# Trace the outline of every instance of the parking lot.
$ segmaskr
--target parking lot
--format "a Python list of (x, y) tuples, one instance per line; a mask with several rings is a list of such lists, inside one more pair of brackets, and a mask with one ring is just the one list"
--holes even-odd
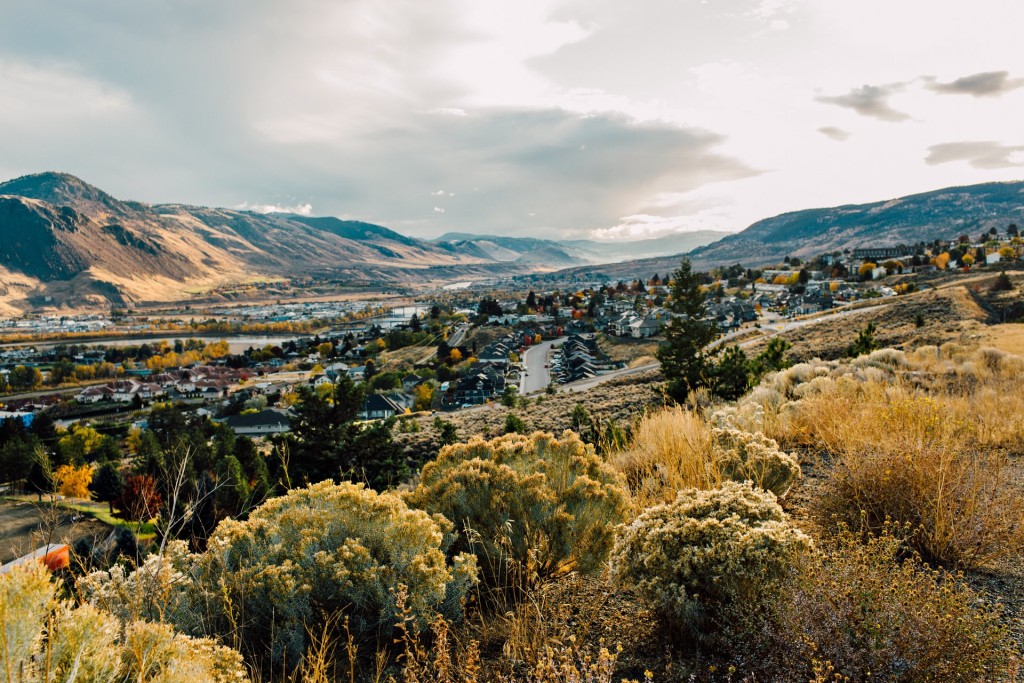
[(14, 501), (0, 501), (0, 564), (8, 562), (48, 543), (72, 543), (79, 538), (88, 537), (104, 537), (110, 532), (109, 527), (91, 518), (84, 518), (70, 511), (54, 507), (45, 503), (33, 503)]

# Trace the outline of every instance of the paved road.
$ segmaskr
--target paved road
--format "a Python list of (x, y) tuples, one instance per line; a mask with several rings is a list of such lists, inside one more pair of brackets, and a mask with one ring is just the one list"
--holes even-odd
[(469, 328), (468, 324), (462, 324), (455, 327), (452, 332), (447, 341), (447, 344), (451, 347), (455, 347), (461, 344)]
[(549, 340), (530, 347), (523, 353), (523, 365), (527, 372), (520, 380), (520, 396), (545, 390), (550, 382), (550, 374), (547, 366), (551, 347), (562, 340)]
[[(763, 334), (738, 343), (742, 347), (749, 346), (761, 340), (775, 336), (781, 332), (819, 323), (834, 321), (840, 318), (859, 313), (879, 309), (888, 304), (879, 305), (850, 309), (839, 309), (835, 313), (809, 318), (766, 324), (759, 330)], [(659, 368), (661, 363), (652, 363), (631, 368), (627, 368), (579, 381), (559, 386), (557, 391), (572, 392), (580, 392), (585, 391), (610, 380)], [(711, 349), (715, 346), (726, 342), (733, 338), (756, 330), (756, 328), (746, 328), (728, 334), (710, 345)]]

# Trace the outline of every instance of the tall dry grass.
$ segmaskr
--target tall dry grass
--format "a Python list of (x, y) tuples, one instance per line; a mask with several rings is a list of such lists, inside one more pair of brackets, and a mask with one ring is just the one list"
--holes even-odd
[(848, 363), (814, 363), (778, 374), (765, 383), (757, 404), (751, 407), (753, 396), (737, 409), (739, 416), (753, 416), (774, 425), (774, 436), (786, 445), (802, 447), (826, 457), (828, 477), (811, 510), (820, 523), (831, 526), (837, 521), (878, 531), (888, 518), (915, 529), (908, 543), (929, 561), (962, 567), (977, 566), (1024, 549), (1024, 503), (1020, 497), (1021, 481), (1015, 474), (1014, 455), (1024, 450), (1024, 426), (1017, 416), (1024, 414), (1024, 359), (991, 349), (968, 350), (956, 345), (922, 348), (908, 354), (886, 348)]
[(799, 462), (795, 458), (779, 450), (776, 442), (759, 433), (750, 433), (728, 427), (720, 428), (708, 422), (700, 412), (676, 405), (646, 416), (636, 425), (630, 446), (609, 456), (609, 463), (626, 476), (638, 512), (657, 504), (674, 501), (679, 490), (689, 489), (706, 490), (719, 487), (726, 481), (750, 481), (759, 488), (783, 495), (800, 476)]
[(721, 481), (721, 474), (713, 465), (713, 446), (710, 427), (699, 413), (680, 406), (673, 406), (647, 416), (636, 425), (630, 447), (609, 456), (610, 464), (625, 475), (634, 498), (636, 509), (643, 509), (659, 503), (671, 501), (679, 489), (694, 488), (703, 490), (716, 487)]

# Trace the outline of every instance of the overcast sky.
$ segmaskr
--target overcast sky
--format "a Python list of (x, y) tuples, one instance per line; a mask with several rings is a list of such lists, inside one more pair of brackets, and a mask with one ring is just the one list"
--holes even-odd
[(1024, 178), (1024, 1), (1000, 0), (430, 0), (4, 0), (0, 35), (0, 178), (53, 169), (73, 173), (120, 198), (312, 213), (371, 221), (427, 238), (450, 230), (552, 237), (636, 238), (673, 230), (742, 229), (755, 220), (789, 210), (877, 200), (953, 185)]

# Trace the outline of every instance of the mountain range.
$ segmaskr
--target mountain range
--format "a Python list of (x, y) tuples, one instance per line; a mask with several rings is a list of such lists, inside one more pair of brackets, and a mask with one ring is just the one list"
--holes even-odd
[[(750, 267), (781, 263), (786, 256), (808, 258), (827, 253), (862, 247), (889, 246), (956, 238), (964, 233), (975, 239), (994, 226), (1002, 232), (1010, 224), (1024, 225), (1024, 181), (1015, 181), (952, 187), (873, 203), (794, 211), (758, 221), (741, 232), (730, 234), (713, 243), (695, 248), (687, 255), (695, 269), (705, 270), (718, 266), (738, 263)], [(614, 279), (649, 277), (655, 273), (666, 274), (679, 266), (680, 255), (666, 256), (574, 269), (574, 273)]]
[(1024, 182), (994, 183), (945, 189), (881, 202), (791, 212), (756, 222), (741, 233), (681, 233), (655, 239), (614, 242), (545, 239), (450, 233), (431, 241), (412, 238), (381, 226), (358, 221), (169, 204), (154, 205), (119, 200), (73, 176), (48, 172), (0, 182), (0, 313), (12, 314), (40, 307), (105, 308), (114, 305), (181, 300), (219, 286), (265, 278), (311, 275), (364, 284), (437, 283), (552, 271), (618, 279), (670, 272), (686, 251), (698, 269), (733, 263), (755, 266), (779, 262), (787, 255), (804, 257), (861, 246), (881, 246), (956, 237), (1024, 221)]
[(676, 233), (656, 238), (610, 241), (582, 239), (557, 241), (533, 238), (505, 237), (464, 233), (447, 233), (433, 241), (460, 252), (504, 262), (523, 263), (534, 263), (567, 267), (584, 263), (597, 264), (618, 262), (688, 252), (698, 247), (710, 244), (731, 234), (723, 231), (702, 230), (689, 232)]
[(257, 277), (321, 275), (358, 282), (435, 281), (519, 272), (505, 264), (406, 236), (377, 225), (334, 218), (271, 214), (174, 204), (152, 205), (118, 200), (72, 175), (45, 172), (0, 183), (0, 238), (5, 246), (0, 255), (0, 312), (12, 313), (48, 304), (82, 308), (185, 299), (192, 293), (224, 284), (250, 281)]

